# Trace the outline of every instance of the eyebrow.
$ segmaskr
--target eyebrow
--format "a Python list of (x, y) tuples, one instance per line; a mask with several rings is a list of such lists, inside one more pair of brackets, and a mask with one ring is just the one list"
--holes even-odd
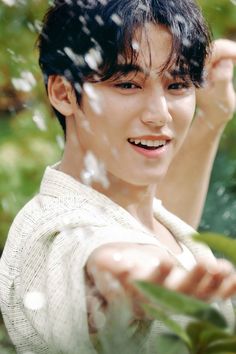
[(119, 74), (124, 74), (137, 73), (141, 73), (147, 75), (148, 71), (140, 66), (136, 64), (118, 64), (116, 68), (116, 73)]
[[(139, 73), (144, 74), (147, 78), (150, 74), (150, 71), (144, 68), (137, 64), (118, 64), (116, 68), (116, 74), (126, 75), (134, 73), (134, 74), (138, 74)], [(181, 77), (185, 78), (190, 76), (190, 74), (187, 68), (175, 68), (167, 72), (174, 78), (177, 77)]]

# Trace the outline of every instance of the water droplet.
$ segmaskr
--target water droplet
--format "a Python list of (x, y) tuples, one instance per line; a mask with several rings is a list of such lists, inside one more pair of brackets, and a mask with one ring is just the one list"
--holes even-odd
[(112, 147), (111, 150), (111, 152), (115, 159), (119, 159), (119, 152), (117, 148)]
[(98, 0), (101, 4), (105, 6), (107, 4), (107, 0)]
[(16, 0), (2, 0), (2, 2), (8, 6), (10, 6), (10, 7), (16, 4)]
[(64, 138), (60, 135), (57, 135), (56, 137), (56, 141), (58, 145), (61, 150), (64, 150), (65, 144)]
[(119, 26), (121, 26), (123, 22), (120, 16), (116, 14), (112, 14), (111, 17), (112, 21), (118, 25)]
[(75, 65), (82, 66), (85, 64), (83, 56), (79, 55), (78, 55), (75, 53), (74, 52), (71, 48), (67, 47), (65, 47), (64, 50), (65, 54), (70, 58)]
[(138, 9), (145, 11), (148, 11), (148, 6), (141, 3), (138, 5)]
[(217, 195), (220, 197), (224, 195), (223, 194), (225, 193), (225, 187), (224, 186), (220, 186), (217, 191)]
[(229, 210), (228, 210), (224, 212), (222, 216), (224, 220), (228, 220), (231, 216), (231, 214)]
[(7, 48), (7, 52), (9, 52), (13, 57), (15, 54), (15, 53), (11, 48)]
[(83, 183), (87, 185), (91, 185), (94, 182), (100, 183), (103, 187), (103, 188), (107, 189), (109, 186), (109, 181), (106, 174), (106, 170), (104, 164), (100, 161), (98, 161), (98, 160), (91, 151), (88, 151), (84, 159), (84, 166), (85, 166), (81, 174), (81, 179)]
[(199, 67), (199, 63), (192, 59), (191, 58), (190, 63), (196, 67)]
[(83, 170), (81, 173), (80, 177), (81, 177), (82, 182), (86, 185), (91, 185), (93, 181), (92, 174), (88, 171)]
[(97, 15), (96, 14), (95, 19), (98, 23), (100, 26), (104, 25), (104, 22), (101, 16)]
[(176, 20), (180, 23), (185, 24), (186, 22), (185, 18), (181, 15), (180, 14), (176, 14), (175, 17)]
[(96, 90), (93, 85), (89, 83), (85, 83), (83, 86), (83, 88), (86, 93), (89, 97), (89, 101), (90, 105), (94, 112), (98, 114), (102, 114), (101, 101), (101, 97)]
[(33, 118), (32, 118), (34, 122), (41, 131), (46, 131), (47, 129), (46, 123), (44, 118), (41, 112), (36, 110), (34, 113)]
[(28, 71), (23, 71), (20, 76), (20, 78), (12, 78), (12, 83), (15, 89), (18, 90), (26, 92), (32, 91), (30, 90), (36, 85), (36, 81), (32, 73)]
[(99, 97), (96, 90), (95, 89), (92, 84), (88, 83), (84, 83), (83, 88), (87, 95), (88, 95), (90, 99), (94, 100), (98, 100), (99, 98)]
[(82, 30), (85, 34), (90, 35), (90, 31), (87, 26), (83, 26), (82, 29)]
[(91, 48), (87, 54), (85, 55), (84, 59), (85, 61), (92, 70), (98, 70), (99, 65), (101, 65), (102, 61), (102, 57), (99, 49)]
[(35, 29), (39, 34), (42, 30), (43, 25), (42, 21), (36, 19), (34, 22), (34, 27)]
[(229, 108), (225, 105), (220, 102), (219, 101), (218, 106), (223, 112), (228, 113), (229, 113)]
[(190, 47), (191, 45), (191, 41), (189, 39), (185, 38), (183, 38), (182, 42), (185, 47)]
[(38, 291), (32, 291), (25, 294), (23, 302), (25, 307), (31, 310), (39, 310), (44, 307), (44, 306), (46, 302), (45, 297), (43, 293)]
[(10, 211), (11, 207), (11, 206), (8, 199), (4, 198), (3, 197), (1, 201), (1, 205), (3, 209), (3, 210), (7, 212)]
[(93, 134), (94, 134), (91, 129), (90, 124), (87, 120), (83, 120), (82, 122), (81, 120), (81, 125), (83, 129), (85, 129), (88, 133)]
[(139, 43), (136, 41), (132, 41), (132, 46), (133, 50), (138, 51), (139, 51), (140, 47)]

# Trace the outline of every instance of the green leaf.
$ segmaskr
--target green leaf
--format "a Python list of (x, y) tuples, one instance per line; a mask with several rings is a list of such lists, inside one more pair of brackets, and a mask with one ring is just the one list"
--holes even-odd
[(170, 334), (161, 334), (163, 335), (159, 335), (157, 339), (157, 352), (154, 353), (159, 354), (189, 354), (189, 351), (183, 343), (182, 341), (181, 341), (176, 337)]
[(231, 336), (230, 334), (224, 331), (220, 330), (216, 330), (215, 328), (207, 327), (202, 331), (201, 336), (201, 341), (205, 344), (213, 343), (218, 341), (221, 340), (229, 339)]
[(215, 344), (215, 342), (219, 342), (220, 340), (229, 339), (232, 337), (229, 333), (223, 330), (221, 330), (212, 325), (208, 322), (199, 321), (197, 322), (193, 322), (189, 323), (186, 329), (186, 331), (188, 335), (191, 339), (192, 345), (196, 352), (201, 353), (205, 353), (205, 348), (206, 348), (210, 345)]
[(212, 354), (225, 353), (229, 354), (229, 351), (233, 353), (235, 353), (236, 351), (236, 336), (235, 336), (232, 338), (220, 341), (208, 347), (206, 351), (206, 354)]
[(162, 321), (165, 325), (168, 328), (181, 339), (182, 339), (185, 344), (190, 348), (192, 347), (191, 341), (185, 330), (175, 321), (170, 318), (165, 312), (158, 308), (148, 304), (144, 304), (143, 307), (147, 314), (153, 317), (158, 320)]
[(156, 304), (159, 305), (164, 306), (166, 309), (171, 310), (175, 313), (178, 313), (193, 317), (199, 320), (207, 321), (218, 327), (223, 328), (227, 328), (227, 324), (223, 316), (214, 308), (208, 304), (194, 298), (165, 288), (159, 285), (140, 281), (136, 282), (137, 286), (146, 296), (148, 298)]
[(226, 236), (218, 234), (212, 233), (204, 233), (200, 234), (197, 234), (192, 237), (197, 241), (198, 241), (202, 242), (206, 244), (214, 251), (218, 252), (223, 253), (226, 258), (229, 259), (236, 267), (236, 240), (234, 240)]

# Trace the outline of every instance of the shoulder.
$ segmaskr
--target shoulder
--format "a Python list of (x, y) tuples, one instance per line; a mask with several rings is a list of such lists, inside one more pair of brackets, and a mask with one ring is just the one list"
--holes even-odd
[(96, 218), (89, 214), (89, 207), (82, 206), (79, 200), (73, 200), (73, 198), (57, 198), (45, 195), (38, 194), (23, 207), (16, 216), (10, 228), (8, 236), (1, 259), (1, 272), (5, 270), (13, 277), (18, 273), (22, 257), (22, 254), (33, 249), (38, 250), (38, 252), (43, 249), (49, 248), (55, 236), (67, 228), (72, 228), (92, 224), (99, 222), (99, 218)]

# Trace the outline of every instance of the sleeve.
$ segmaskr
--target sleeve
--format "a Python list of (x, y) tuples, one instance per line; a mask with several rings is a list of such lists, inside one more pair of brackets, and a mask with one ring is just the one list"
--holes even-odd
[[(148, 239), (147, 234), (144, 238), (144, 233), (117, 226), (103, 227), (84, 227), (67, 228), (58, 233), (49, 232), (45, 233), (42, 227), (40, 234), (32, 236), (25, 246), (23, 253), (20, 278), (20, 289), (22, 306), (26, 316), (30, 324), (45, 342), (52, 352), (63, 353), (95, 353), (89, 338), (87, 315), (86, 289), (84, 268), (89, 255), (98, 247), (104, 244), (114, 242), (152, 243), (154, 238)], [(36, 294), (35, 301), (39, 298), (39, 303), (38, 307), (31, 303), (28, 299), (33, 299)]]

